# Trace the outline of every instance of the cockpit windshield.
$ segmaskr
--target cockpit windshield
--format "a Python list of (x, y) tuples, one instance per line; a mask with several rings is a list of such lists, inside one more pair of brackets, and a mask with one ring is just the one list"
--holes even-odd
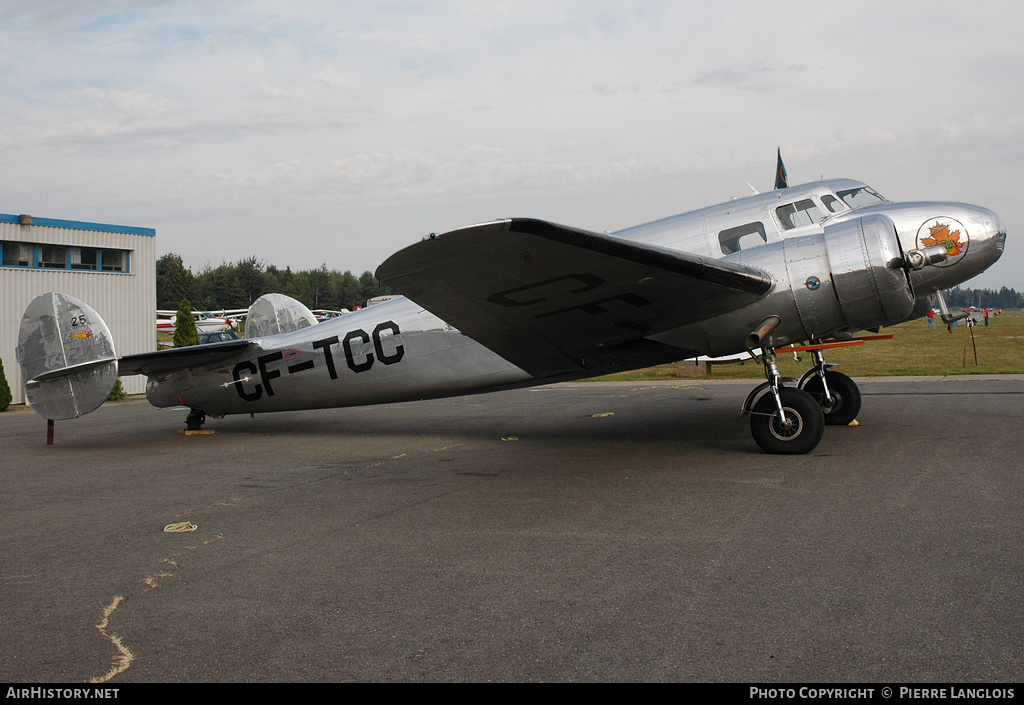
[(838, 191), (837, 194), (842, 201), (852, 208), (868, 206), (886, 202), (886, 199), (870, 187), (864, 186), (856, 188)]

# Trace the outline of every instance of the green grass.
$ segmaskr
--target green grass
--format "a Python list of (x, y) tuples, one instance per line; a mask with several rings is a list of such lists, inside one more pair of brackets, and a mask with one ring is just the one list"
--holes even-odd
[[(826, 361), (839, 363), (839, 370), (852, 377), (969, 374), (1024, 374), (1024, 312), (1008, 311), (999, 316), (991, 318), (989, 326), (979, 325), (973, 329), (978, 361), (976, 366), (969, 329), (961, 324), (949, 333), (937, 317), (935, 331), (928, 330), (926, 318), (883, 329), (879, 334), (894, 335), (893, 339), (866, 343), (862, 345), (825, 351)], [(765, 377), (762, 366), (752, 362), (741, 364), (716, 364), (711, 366), (707, 379), (752, 379)], [(601, 381), (612, 380), (629, 381), (636, 380), (677, 379), (674, 363), (596, 378)], [(811, 353), (800, 353), (803, 362), (795, 362), (792, 355), (780, 348), (778, 357), (782, 376), (798, 377), (810, 367)]]

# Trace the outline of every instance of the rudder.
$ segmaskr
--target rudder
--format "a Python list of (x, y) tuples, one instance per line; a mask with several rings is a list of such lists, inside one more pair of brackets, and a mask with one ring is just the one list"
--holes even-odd
[(105, 323), (96, 311), (79, 299), (63, 293), (49, 292), (37, 297), (30, 302), (21, 320), (16, 358), (21, 367), (28, 404), (44, 418), (58, 420), (76, 418), (97, 409), (107, 398), (117, 379), (118, 367), (111, 334)]

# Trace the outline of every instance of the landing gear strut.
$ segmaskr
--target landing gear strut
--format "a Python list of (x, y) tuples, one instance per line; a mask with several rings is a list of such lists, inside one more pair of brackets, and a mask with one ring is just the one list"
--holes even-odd
[(744, 406), (744, 413), (751, 414), (751, 433), (756, 443), (766, 452), (772, 454), (806, 454), (817, 446), (823, 435), (825, 420), (822, 408), (812, 396), (802, 389), (783, 386), (783, 379), (780, 375), (774, 348), (763, 348), (763, 359), (767, 381), (751, 392)]
[(857, 385), (849, 376), (829, 369), (836, 363), (826, 363), (821, 350), (812, 350), (816, 365), (800, 379), (799, 387), (812, 396), (822, 408), (825, 425), (848, 425), (856, 419), (861, 407), (861, 394)]
[(202, 426), (205, 422), (206, 416), (204, 411), (196, 409), (190, 409), (190, 413), (186, 419), (186, 430), (191, 431), (201, 430)]

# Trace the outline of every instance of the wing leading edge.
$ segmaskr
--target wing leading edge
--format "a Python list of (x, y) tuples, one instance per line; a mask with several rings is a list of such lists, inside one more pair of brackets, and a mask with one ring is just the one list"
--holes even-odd
[(377, 269), (377, 278), (537, 378), (592, 370), (595, 360), (607, 360), (612, 351), (621, 358), (646, 343), (646, 336), (744, 307), (764, 296), (774, 283), (763, 270), (532, 219), (510, 219), (463, 228), (426, 239), (393, 255)]

